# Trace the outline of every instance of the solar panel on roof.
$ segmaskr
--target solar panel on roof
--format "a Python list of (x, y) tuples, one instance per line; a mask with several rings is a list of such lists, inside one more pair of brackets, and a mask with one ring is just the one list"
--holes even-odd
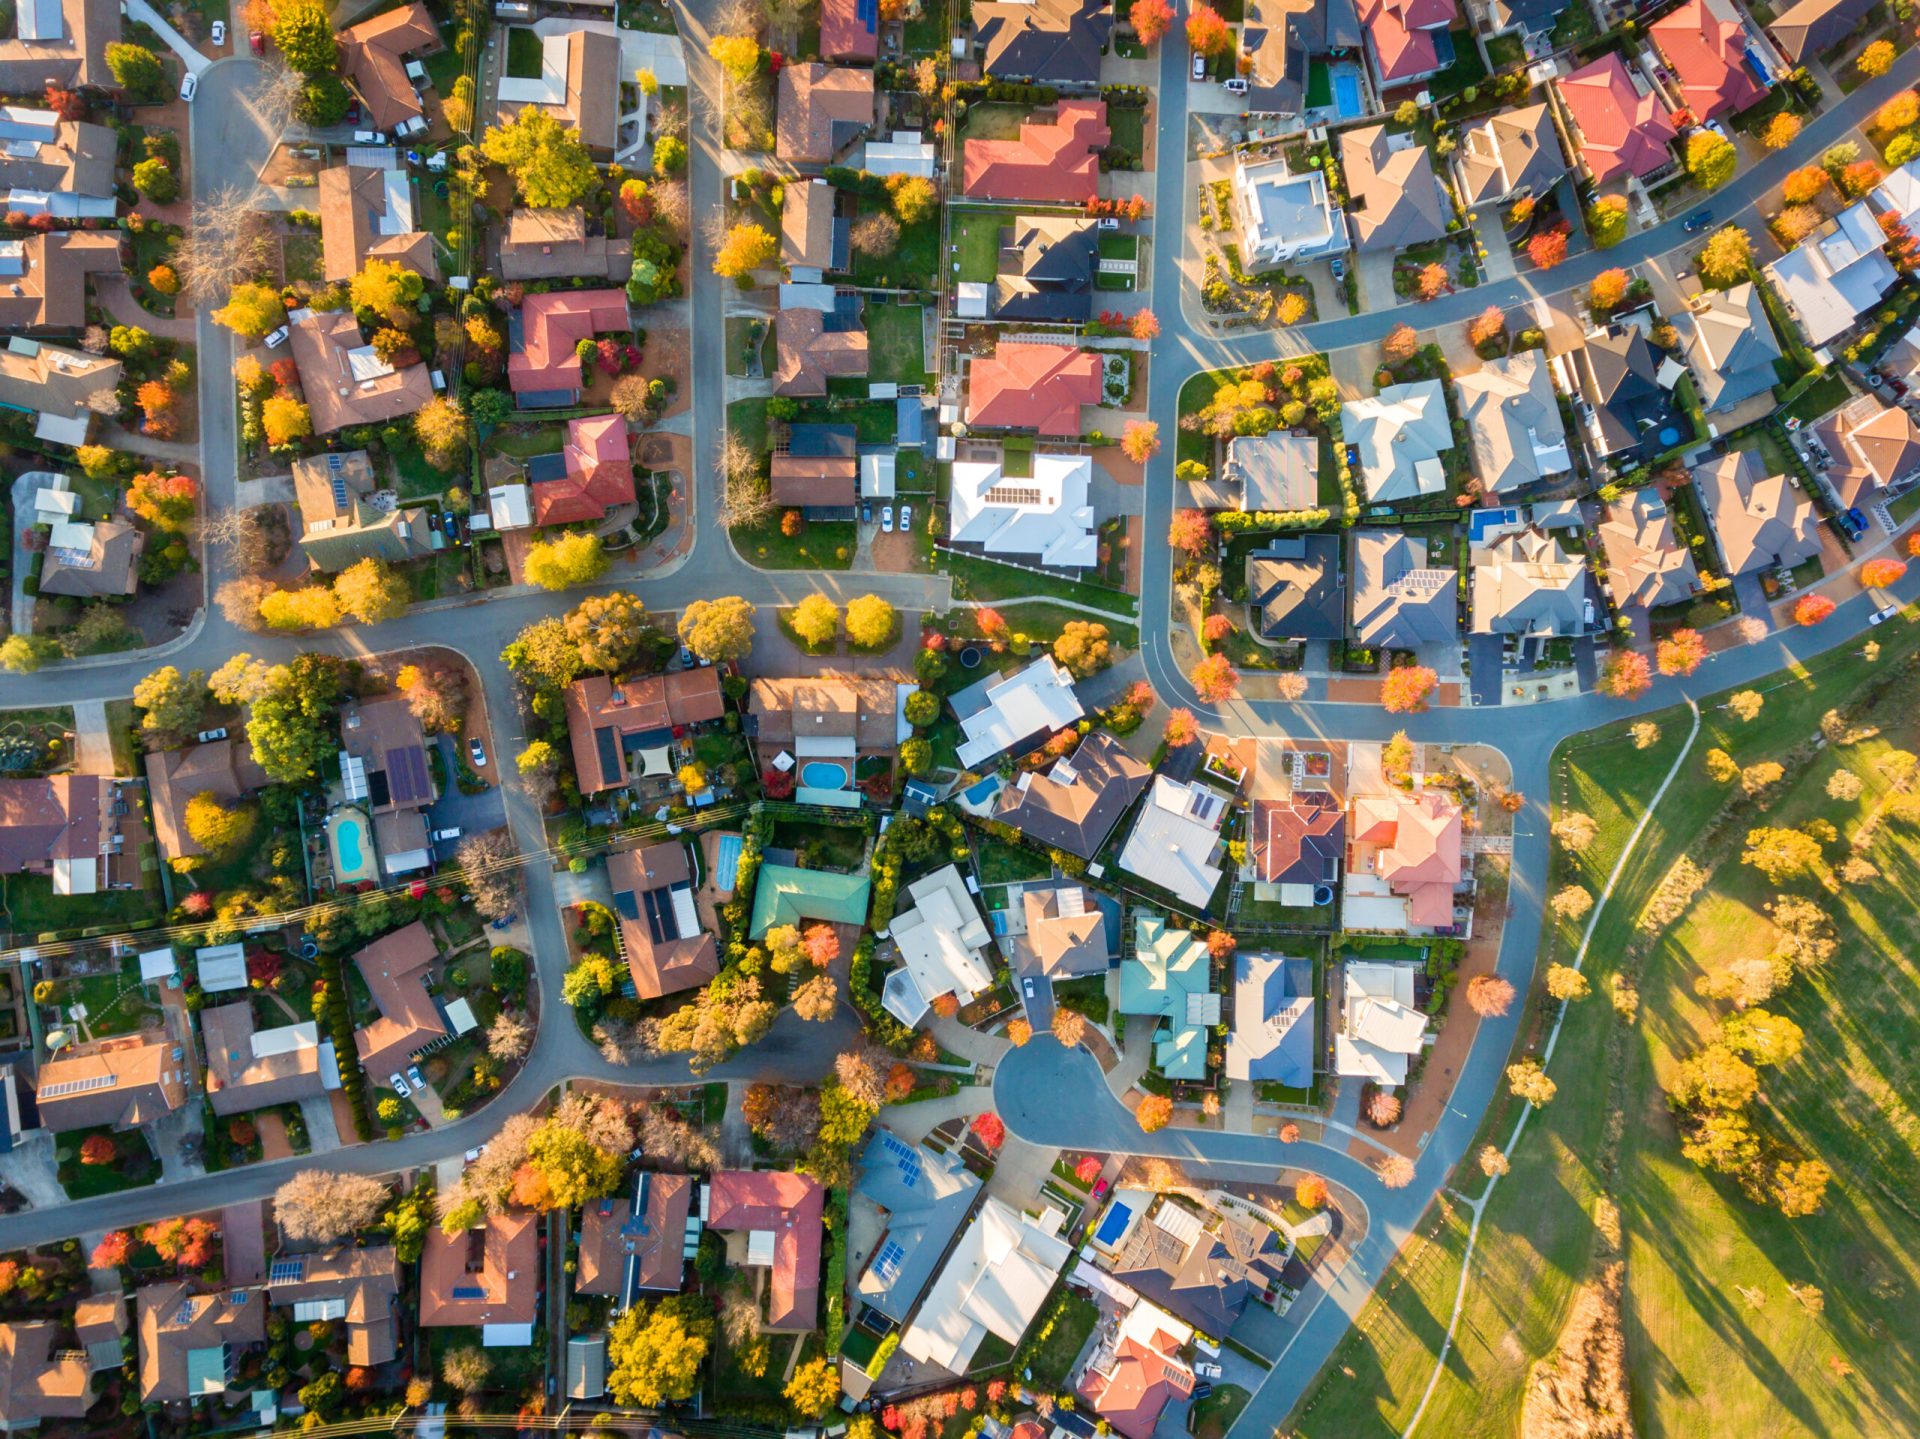
[(486, 1298), (484, 1289), (477, 1286), (465, 1285), (457, 1285), (452, 1288), (451, 1297), (457, 1300), (474, 1300)]
[(630, 921), (636, 921), (639, 917), (635, 893), (631, 891), (615, 891), (613, 896), (615, 909), (620, 917)]
[(882, 1282), (890, 1284), (896, 1279), (905, 1257), (904, 1248), (896, 1241), (888, 1240), (875, 1259), (872, 1270)]
[(269, 1284), (276, 1284), (301, 1281), (304, 1276), (304, 1258), (273, 1260), (269, 1273)]
[(921, 1158), (917, 1150), (890, 1133), (882, 1130), (881, 1139), (883, 1147), (893, 1158), (899, 1171), (902, 1183), (909, 1188), (915, 1187), (922, 1174)]
[(388, 752), (386, 757), (388, 780), (392, 800), (396, 803), (404, 804), (429, 798), (431, 793), (428, 779), (424, 748), (416, 745)]
[(337, 507), (345, 508), (348, 502), (348, 492), (346, 484), (343, 478), (337, 475), (331, 480), (331, 490), (334, 502)]

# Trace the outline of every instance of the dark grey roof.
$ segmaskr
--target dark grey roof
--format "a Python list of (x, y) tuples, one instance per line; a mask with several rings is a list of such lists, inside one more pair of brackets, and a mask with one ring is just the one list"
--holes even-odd
[(1033, 0), (1029, 3), (999, 3), (995, 0), (981, 0), (972, 7), (976, 44), (983, 53), (983, 67), (989, 76), (1046, 83), (1095, 85), (1100, 81), (1101, 62), (1116, 18), (1108, 0)]
[(996, 319), (1069, 322), (1091, 318), (1098, 233), (1092, 220), (1055, 216), (1019, 216), (1012, 222), (1010, 243), (1001, 251), (994, 303)]
[(857, 455), (857, 428), (851, 425), (807, 424), (796, 424), (789, 427), (788, 453), (799, 458), (847, 458)]
[(1152, 1214), (1137, 1222), (1112, 1267), (1115, 1277), (1204, 1333), (1217, 1338), (1227, 1335), (1253, 1292), (1267, 1292), (1277, 1285), (1283, 1256), (1275, 1232), (1263, 1225), (1256, 1229), (1227, 1216), (1218, 1216), (1216, 1230), (1199, 1234), (1189, 1245), (1158, 1223)]
[(860, 1301), (896, 1322), (904, 1322), (971, 1211), (980, 1190), (980, 1180), (969, 1171), (956, 1153), (940, 1154), (905, 1141), (884, 1129), (874, 1131), (859, 1159), (853, 1198), (876, 1206), (883, 1227), (854, 1289)]
[(1314, 533), (1278, 537), (1266, 548), (1247, 557), (1248, 601), (1259, 609), (1261, 634), (1268, 639), (1330, 639), (1342, 637), (1345, 627), (1344, 592), (1340, 583), (1340, 541), (1337, 535)]
[(1661, 429), (1679, 424), (1671, 392), (1656, 383), (1657, 362), (1648, 341), (1636, 328), (1617, 328), (1590, 340), (1572, 356), (1582, 393), (1595, 412), (1605, 454), (1614, 455), (1628, 452), (1654, 454), (1668, 447), (1657, 439)]
[(994, 819), (1010, 825), (1035, 841), (1091, 860), (1124, 814), (1152, 782), (1152, 770), (1128, 753), (1113, 734), (1102, 730), (1086, 738), (1072, 756), (1042, 773), (1023, 772), (1015, 782), (1000, 787)]

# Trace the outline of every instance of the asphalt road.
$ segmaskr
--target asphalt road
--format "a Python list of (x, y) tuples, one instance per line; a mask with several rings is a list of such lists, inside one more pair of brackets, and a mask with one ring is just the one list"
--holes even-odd
[[(1486, 1023), (1408, 1188), (1386, 1191), (1366, 1167), (1335, 1148), (1208, 1131), (1142, 1135), (1091, 1061), (1042, 1038), (1007, 1057), (996, 1076), (996, 1101), (1012, 1132), (1033, 1142), (1178, 1156), (1191, 1168), (1252, 1163), (1315, 1168), (1353, 1193), (1369, 1212), (1368, 1234), (1323, 1298), (1315, 1298), (1288, 1351), (1236, 1425), (1236, 1435), (1271, 1432), (1306, 1387), (1470, 1142), (1499, 1081), (1517, 1029), (1518, 1015)], [(1453, 708), (1394, 718), (1375, 707), (1329, 703), (1320, 685), (1302, 702), (1199, 703), (1171, 656), (1169, 548), (1146, 545), (1139, 663), (1166, 703), (1187, 705), (1207, 724), (1235, 733), (1369, 739), (1404, 729), (1421, 742), (1498, 741), (1512, 763), (1515, 789), (1535, 798), (1517, 820), (1511, 904), (1498, 970), (1522, 989), (1529, 983), (1540, 931), (1549, 756), (1559, 740), (1629, 711), (1592, 695), (1514, 710), (1505, 724), (1483, 711)], [(0, 676), (0, 709), (126, 697), (137, 680), (162, 662), (211, 670), (238, 651), (280, 660), (306, 647), (359, 656), (428, 644), (459, 650), (475, 665), (493, 726), (509, 829), (523, 849), (539, 848), (539, 816), (503, 761), (522, 744), (516, 687), (497, 653), (525, 623), (562, 610), (578, 597), (516, 592), (435, 602), (385, 625), (293, 639), (240, 632), (209, 607), (186, 634), (161, 649), (57, 664), (35, 674)], [(818, 589), (841, 597), (877, 590), (907, 609), (945, 602), (943, 578), (759, 571), (743, 562), (718, 526), (714, 464), (724, 427), (723, 282), (713, 276), (701, 219), (720, 207), (726, 158), (719, 147), (716, 68), (706, 55), (702, 23), (680, 6), (693, 100), (691, 187), (695, 225), (691, 327), (696, 507), (695, 552), (662, 577), (626, 583), (657, 613), (712, 594), (738, 593), (763, 606), (792, 603)], [(566, 952), (549, 871), (536, 864), (526, 873), (532, 950), (547, 1010), (525, 1068), (490, 1106), (429, 1133), (337, 1151), (325, 1163), (343, 1171), (381, 1172), (430, 1164), (483, 1142), (506, 1116), (573, 1076), (668, 1084), (690, 1077), (679, 1056), (623, 1068), (606, 1064), (556, 1001)], [(1322, 322), (1287, 335), (1261, 331), (1224, 341), (1192, 329), (1180, 304), (1179, 246), (1154, 246), (1153, 292), (1164, 325), (1151, 368), (1148, 412), (1168, 437), (1175, 432), (1179, 385), (1199, 370), (1307, 348), (1339, 348), (1376, 339), (1403, 318), (1423, 328), (1462, 320), (1491, 302), (1514, 306), (1533, 294), (1529, 281), (1480, 288), (1449, 300)], [(0, 1248), (10, 1248), (264, 1196), (308, 1160), (284, 1161), (0, 1219)], [(197, 199), (223, 180), (253, 174), (269, 147), (244, 93), (258, 69), (245, 57), (216, 62), (205, 72), (191, 118)], [(1833, 645), (1853, 643), (1873, 605), (1864, 596), (1843, 604), (1828, 623), (1715, 656), (1690, 680), (1661, 680), (1635, 709), (1646, 712), (1758, 678)], [(1780, 178), (1920, 73), (1920, 51), (1908, 51), (1890, 75), (1860, 88), (1810, 125), (1794, 148), (1745, 171), (1711, 203), (1722, 220), (1736, 218)], [(230, 508), (235, 492), (232, 344), (202, 313), (199, 325), (204, 472), (209, 505)], [(767, 1039), (708, 1076), (814, 1080), (858, 1029), (845, 1005), (831, 1025), (807, 1025), (785, 1014)], [(1601, 256), (1581, 256), (1548, 273), (1555, 290), (1583, 286), (1594, 272), (1692, 242), (1672, 221)], [(1183, 156), (1188, 76), (1182, 49), (1167, 44), (1161, 57), (1162, 156)], [(1146, 534), (1164, 533), (1173, 508), (1172, 445), (1147, 469)], [(1155, 211), (1165, 232), (1178, 233), (1186, 207), (1184, 169), (1169, 162), (1155, 176)], [(209, 592), (230, 574), (223, 553), (206, 557)], [(1920, 571), (1896, 588), (1903, 601), (1920, 594)]]

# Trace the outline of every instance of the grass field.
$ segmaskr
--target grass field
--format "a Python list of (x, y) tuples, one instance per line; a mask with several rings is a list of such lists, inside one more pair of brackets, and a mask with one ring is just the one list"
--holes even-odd
[(1006, 216), (1000, 211), (956, 209), (951, 216), (953, 279), (960, 282), (993, 282), (998, 272), (1001, 231), (1006, 222)]
[[(963, 596), (956, 591), (956, 597), (985, 601), (1030, 597), (1043, 597), (1070, 600), (1097, 608), (1115, 616), (1132, 616), (1138, 612), (1135, 598), (1122, 592), (948, 552), (942, 556), (942, 567), (967, 586)], [(1100, 619), (1099, 615), (1084, 615), (1089, 619)]]
[(869, 304), (865, 312), (870, 357), (869, 376), (870, 381), (923, 384), (927, 382), (921, 305)]
[[(1536, 1116), (1486, 1210), (1456, 1343), (1421, 1426), (1424, 1433), (1517, 1433), (1528, 1371), (1555, 1343), (1572, 1296), (1603, 1252), (1593, 1216), (1603, 1190), (1619, 1205), (1627, 1261), (1624, 1317), (1634, 1422), (1646, 1434), (1772, 1432), (1795, 1435), (1916, 1432), (1920, 1403), (1890, 1336), (1912, 1333), (1920, 1311), (1920, 1269), (1902, 1239), (1916, 1175), (1913, 1053), (1920, 1042), (1920, 974), (1910, 960), (1918, 934), (1907, 895), (1920, 873), (1920, 846), (1912, 833), (1882, 828), (1873, 857), (1885, 878), (1854, 888), (1827, 905), (1842, 927), (1842, 951), (1828, 968), (1769, 1003), (1804, 1027), (1806, 1052), (1765, 1078), (1771, 1112), (1759, 1119), (1834, 1170), (1824, 1212), (1790, 1222), (1684, 1160), (1659, 1082), (1701, 1040), (1713, 1009), (1692, 990), (1701, 968), (1770, 948), (1770, 927), (1759, 907), (1775, 890), (1732, 857), (1683, 919), (1638, 960), (1641, 1018), (1623, 1031), (1600, 994), (1572, 1007), (1551, 1066), (1559, 1097)], [(1825, 709), (1850, 699), (1915, 647), (1912, 615), (1887, 636), (1877, 665), (1845, 649), (1767, 682), (1765, 708), (1751, 724), (1704, 705), (1701, 732), (1597, 924), (1585, 967), (1598, 992), (1628, 949), (1636, 916), (1677, 856), (1690, 853), (1725, 796), (1700, 762), (1708, 748), (1722, 747), (1743, 765), (1784, 751), (1812, 732)], [(1458, 1281), (1466, 1218), (1429, 1218), (1294, 1420), (1302, 1436), (1395, 1434), (1404, 1428), (1431, 1373)], [(1569, 742), (1556, 759), (1554, 804), (1593, 816), (1599, 837), (1576, 861), (1558, 855), (1546, 889), (1577, 879), (1595, 889), (1683, 742), (1686, 712), (1667, 711), (1655, 746), (1636, 751), (1622, 723)], [(1800, 768), (1768, 810), (1766, 823), (1795, 823), (1818, 814), (1844, 829), (1884, 782), (1871, 762), (1881, 747), (1920, 748), (1920, 728), (1895, 698), (1877, 721), (1899, 730)], [(1828, 800), (1825, 779), (1842, 759), (1869, 783), (1858, 805)], [(1575, 926), (1562, 923), (1545, 936), (1543, 961), (1571, 956)], [(1814, 1285), (1825, 1293), (1824, 1313), (1814, 1314), (1787, 1295), (1788, 1282)], [(1500, 1104), (1482, 1135), (1506, 1138), (1513, 1118)], [(1470, 1165), (1456, 1179), (1469, 1195), (1484, 1183)], [(1829, 1365), (1835, 1357), (1858, 1367), (1842, 1380)]]

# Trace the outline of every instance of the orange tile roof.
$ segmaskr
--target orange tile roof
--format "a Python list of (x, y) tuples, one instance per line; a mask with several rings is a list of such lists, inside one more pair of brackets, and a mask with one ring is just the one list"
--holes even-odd
[(798, 1173), (729, 1171), (713, 1174), (709, 1194), (709, 1227), (721, 1231), (771, 1232), (774, 1238), (774, 1253), (767, 1305), (767, 1328), (791, 1331), (815, 1328), (819, 1301), (824, 1190), (816, 1180)]
[(531, 485), (535, 524), (599, 523), (610, 509), (633, 503), (635, 495), (627, 423), (619, 414), (571, 419), (563, 452), (566, 469), (565, 476)]
[(969, 197), (1047, 202), (1082, 203), (1096, 196), (1099, 171), (1097, 153), (1111, 142), (1104, 100), (1072, 100), (1059, 103), (1052, 121), (1023, 121), (1017, 140), (968, 140), (964, 147), (963, 190)]
[(969, 378), (968, 424), (991, 428), (1032, 429), (1043, 435), (1079, 437), (1081, 407), (1098, 404), (1102, 396), (1101, 361), (1098, 353), (1050, 344), (1002, 344), (994, 355), (974, 360)]
[(508, 357), (509, 384), (515, 393), (551, 390), (577, 391), (582, 385), (581, 365), (575, 350), (580, 340), (602, 333), (631, 330), (632, 321), (625, 290), (599, 289), (550, 292), (527, 296), (521, 307), (522, 348)]
[(540, 1248), (537, 1216), (530, 1214), (496, 1214), (474, 1229), (448, 1236), (436, 1225), (429, 1232), (420, 1263), (419, 1324), (424, 1327), (469, 1327), (493, 1324), (529, 1324), (536, 1317), (540, 1293)]

